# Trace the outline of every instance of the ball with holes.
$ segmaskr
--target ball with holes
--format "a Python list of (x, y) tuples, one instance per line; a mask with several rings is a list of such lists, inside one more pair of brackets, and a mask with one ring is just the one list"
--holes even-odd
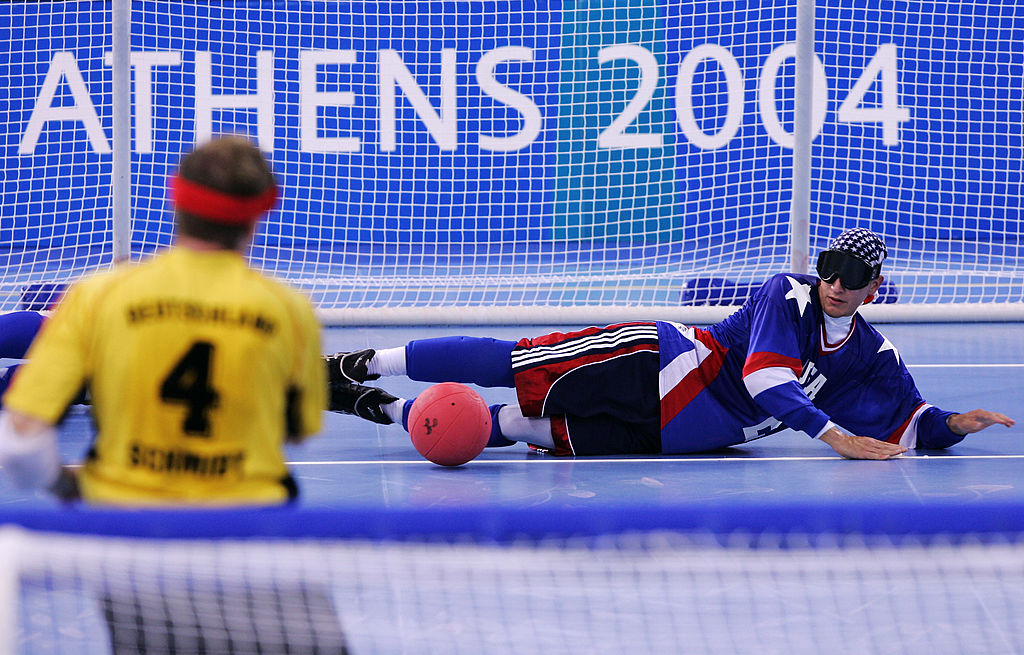
[(411, 407), (408, 419), (409, 432), (413, 445), (422, 456), (430, 461), (443, 466), (457, 466), (467, 463), (482, 452), (488, 441), (491, 429), (491, 416), (487, 405), (480, 395), (465, 385), (446, 381), (432, 386), (418, 396)]

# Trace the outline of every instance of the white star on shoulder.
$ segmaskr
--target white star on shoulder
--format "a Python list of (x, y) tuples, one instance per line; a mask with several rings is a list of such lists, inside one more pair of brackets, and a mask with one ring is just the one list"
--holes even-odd
[(900, 363), (900, 355), (895, 345), (891, 342), (887, 338), (883, 336), (883, 342), (878, 351), (878, 355), (886, 351), (892, 351), (896, 359), (896, 363)]
[(795, 299), (798, 305), (799, 315), (802, 317), (807, 305), (811, 303), (811, 286), (801, 282), (790, 276), (785, 276), (792, 288), (785, 296), (786, 300)]

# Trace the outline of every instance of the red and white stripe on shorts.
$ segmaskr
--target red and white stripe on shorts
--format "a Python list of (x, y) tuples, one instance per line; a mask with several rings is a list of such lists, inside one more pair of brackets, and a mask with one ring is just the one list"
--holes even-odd
[(519, 403), (524, 416), (545, 416), (545, 402), (552, 388), (566, 374), (581, 367), (603, 362), (639, 351), (658, 351), (657, 325), (653, 322), (631, 322), (599, 327), (591, 327), (571, 333), (554, 333), (540, 337), (521, 339), (511, 353), (512, 366)]

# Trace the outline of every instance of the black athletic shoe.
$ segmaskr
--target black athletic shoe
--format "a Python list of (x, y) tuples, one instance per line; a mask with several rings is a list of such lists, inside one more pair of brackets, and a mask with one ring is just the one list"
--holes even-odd
[(331, 384), (330, 393), (329, 410), (334, 412), (355, 415), (372, 422), (384, 425), (388, 425), (394, 422), (383, 412), (382, 405), (388, 404), (399, 399), (379, 388), (347, 383)]
[(347, 383), (354, 383), (358, 384), (366, 381), (379, 379), (380, 375), (370, 375), (367, 371), (367, 362), (376, 354), (372, 348), (359, 351), (347, 352), (341, 352), (330, 355), (324, 357), (329, 375), (329, 381), (331, 385)]

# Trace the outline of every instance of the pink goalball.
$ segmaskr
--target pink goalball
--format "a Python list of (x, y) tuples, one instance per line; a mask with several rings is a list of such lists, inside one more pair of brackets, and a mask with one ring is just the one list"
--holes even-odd
[(432, 386), (417, 397), (412, 406), (408, 418), (408, 428), (413, 445), (422, 456), (430, 461), (443, 466), (458, 466), (469, 462), (481, 453), (489, 440), (491, 428), (491, 417), (489, 409), (482, 397), (472, 389), (459, 383), (445, 382)]

